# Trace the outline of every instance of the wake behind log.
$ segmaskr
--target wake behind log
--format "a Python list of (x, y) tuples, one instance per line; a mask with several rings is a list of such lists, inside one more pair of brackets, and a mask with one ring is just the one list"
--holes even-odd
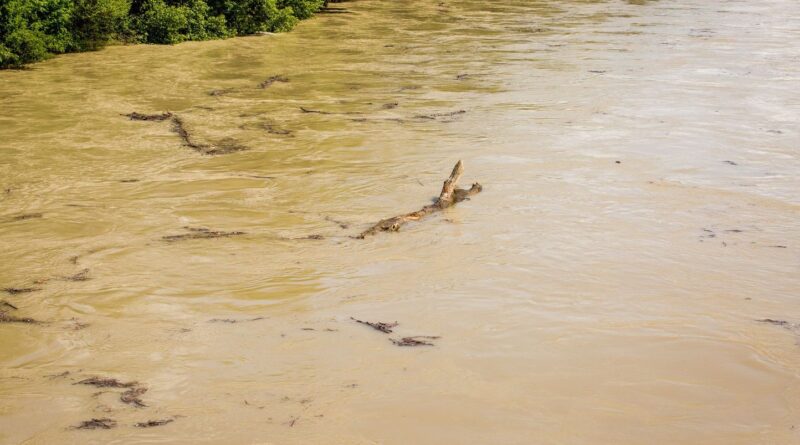
[(461, 189), (457, 188), (457, 184), (464, 171), (463, 163), (460, 159), (454, 167), (449, 177), (445, 180), (439, 196), (434, 203), (426, 206), (418, 211), (382, 220), (377, 223), (354, 238), (361, 239), (382, 232), (392, 232), (399, 231), (401, 226), (410, 221), (417, 221), (430, 214), (441, 211), (458, 203), (482, 191), (482, 186), (477, 182), (472, 184), (471, 188), (467, 189)]

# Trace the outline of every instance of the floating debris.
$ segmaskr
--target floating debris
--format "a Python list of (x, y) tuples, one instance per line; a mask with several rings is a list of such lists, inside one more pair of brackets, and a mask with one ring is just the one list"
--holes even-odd
[(441, 113), (423, 114), (419, 114), (414, 116), (415, 119), (432, 120), (442, 120), (447, 121), (451, 120), (457, 116), (465, 114), (467, 110), (457, 110), (457, 111)]
[(250, 175), (246, 174), (241, 176), (246, 177), (260, 179), (275, 179), (275, 177), (274, 176), (258, 175)]
[(217, 155), (228, 154), (241, 151), (245, 151), (249, 149), (248, 147), (240, 143), (236, 139), (229, 137), (227, 137), (220, 140), (214, 145), (202, 152), (202, 154), (209, 155)]
[(87, 281), (91, 279), (88, 276), (90, 269), (86, 268), (75, 274), (68, 276), (61, 277), (62, 280), (67, 281), (76, 282)]
[(32, 324), (36, 324), (41, 323), (33, 318), (25, 317), (18, 317), (10, 315), (6, 312), (0, 311), (0, 323), (15, 323)]
[(54, 380), (52, 379), (64, 378), (70, 375), (72, 373), (69, 371), (64, 371), (64, 372), (56, 374), (46, 375), (45, 377), (50, 378), (48, 379)]
[(21, 221), (25, 220), (42, 218), (43, 217), (43, 213), (31, 213), (27, 214), (24, 214), (16, 216), (11, 219), (14, 221)]
[(41, 290), (40, 288), (21, 288), (9, 287), (7, 288), (3, 288), (2, 290), (7, 293), (11, 295), (16, 295), (25, 293), (29, 293)]
[(290, 130), (286, 129), (282, 129), (276, 128), (274, 124), (270, 122), (265, 122), (261, 127), (269, 133), (275, 135), (290, 136), (294, 133)]
[(81, 322), (80, 320), (76, 318), (72, 318), (71, 320), (70, 318), (71, 325), (71, 329), (75, 331), (81, 330), (86, 328), (90, 326), (90, 324), (88, 323)]
[(707, 234), (703, 235), (700, 235), (699, 239), (700, 238), (716, 238), (717, 235), (715, 234), (713, 230), (705, 228), (704, 228), (701, 230)]
[(209, 323), (224, 323), (233, 324), (243, 322), (249, 322), (263, 320), (266, 318), (264, 317), (256, 317), (251, 319), (242, 319), (236, 320), (238, 319), (222, 318), (216, 318), (208, 320)]
[(134, 426), (138, 428), (148, 428), (162, 426), (174, 422), (174, 419), (169, 418), (171, 419), (167, 419), (149, 420), (150, 421), (136, 423)]
[(233, 92), (237, 90), (232, 88), (228, 88), (226, 89), (219, 89), (211, 90), (209, 93), (210, 96), (222, 96)]
[(12, 310), (19, 310), (17, 309), (19, 308), (5, 300), (0, 300), (0, 308), (8, 308)]
[(798, 339), (797, 344), (800, 345), (800, 323), (793, 323), (785, 320), (777, 319), (766, 318), (764, 319), (755, 320), (756, 322), (765, 323), (781, 327), (787, 330), (795, 335)]
[(305, 107), (299, 106), (300, 110), (304, 113), (318, 114), (327, 115), (360, 115), (364, 113), (358, 112), (354, 111), (350, 112), (333, 112), (320, 110), (310, 109)]
[(771, 324), (791, 329), (795, 328), (799, 325), (792, 323), (791, 323), (785, 320), (780, 320), (767, 318), (765, 319), (755, 320), (758, 322)]
[(329, 216), (325, 216), (325, 220), (336, 224), (341, 228), (344, 229), (348, 229), (350, 226), (350, 224), (346, 222), (335, 219)]
[(182, 140), (185, 145), (202, 154), (209, 155), (218, 155), (231, 153), (248, 149), (248, 147), (240, 144), (233, 138), (226, 138), (219, 141), (215, 145), (198, 142), (190, 133), (184, 120), (180, 117), (171, 113), (166, 113), (150, 115), (142, 114), (134, 112), (126, 115), (133, 120), (152, 121), (162, 121), (170, 119), (172, 123), (172, 131), (176, 133)]
[(432, 340), (440, 338), (439, 336), (413, 336), (411, 337), (404, 337), (398, 340), (396, 339), (389, 339), (392, 343), (398, 346), (405, 347), (428, 346), (435, 346), (434, 344), (424, 340)]
[(108, 418), (93, 418), (93, 419), (81, 422), (79, 425), (72, 427), (75, 429), (111, 429), (117, 426), (117, 422), (115, 420)]
[(131, 388), (136, 387), (140, 384), (136, 381), (128, 382), (122, 382), (113, 378), (91, 377), (80, 381), (73, 384), (78, 385), (87, 385), (96, 387), (101, 388)]
[(169, 112), (166, 112), (158, 114), (144, 114), (136, 112), (134, 112), (127, 114), (122, 115), (128, 117), (132, 120), (141, 121), (163, 121), (172, 118), (173, 114)]
[(135, 386), (122, 393), (120, 396), (120, 400), (124, 403), (137, 407), (147, 407), (139, 397), (144, 394), (149, 390), (145, 387), (139, 386)]
[(398, 326), (398, 322), (389, 323), (381, 322), (372, 322), (360, 320), (350, 316), (350, 319), (358, 323), (366, 325), (371, 327), (374, 329), (384, 333), (392, 333), (394, 328)]
[(189, 226), (183, 228), (187, 230), (191, 233), (176, 235), (171, 235), (163, 236), (162, 240), (170, 242), (189, 240), (200, 239), (228, 238), (229, 237), (244, 235), (246, 232), (238, 231), (232, 231), (228, 232), (211, 230), (207, 228), (199, 227), (187, 227)]
[(289, 80), (286, 76), (276, 75), (278, 76), (273, 76), (260, 83), (257, 88), (264, 89), (265, 89), (272, 85), (273, 83), (278, 82), (286, 83), (290, 81)]
[(207, 144), (201, 144), (194, 141), (189, 133), (186, 128), (184, 121), (178, 116), (174, 116), (172, 119), (172, 129), (183, 141), (185, 145), (201, 153), (205, 151), (210, 148)]
[(333, 113), (325, 111), (309, 109), (304, 107), (300, 106), (300, 110), (304, 113), (308, 113), (321, 114), (328, 115), (333, 114)]
[(314, 234), (302, 237), (294, 238), (292, 239), (299, 240), (323, 240), (325, 236), (318, 234)]

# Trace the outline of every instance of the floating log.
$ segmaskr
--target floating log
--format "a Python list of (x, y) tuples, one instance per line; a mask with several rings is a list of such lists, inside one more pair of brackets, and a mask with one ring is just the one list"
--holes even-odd
[(470, 189), (461, 189), (457, 188), (457, 184), (464, 171), (463, 163), (460, 159), (453, 169), (447, 180), (445, 180), (439, 196), (433, 204), (424, 207), (418, 211), (382, 220), (377, 223), (354, 238), (361, 239), (382, 232), (392, 232), (399, 231), (401, 226), (410, 221), (417, 221), (430, 214), (441, 211), (458, 203), (469, 198), (469, 197), (482, 191), (482, 186), (478, 183), (473, 183)]

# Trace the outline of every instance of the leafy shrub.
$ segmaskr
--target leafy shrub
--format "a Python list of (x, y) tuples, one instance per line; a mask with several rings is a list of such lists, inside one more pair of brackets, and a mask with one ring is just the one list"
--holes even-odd
[(185, 5), (181, 6), (184, 10), (187, 18), (186, 40), (205, 40), (215, 38), (226, 37), (228, 34), (224, 16), (209, 16), (210, 9), (204, 0), (192, 0)]
[(300, 19), (306, 19), (322, 7), (324, 0), (0, 0), (0, 68), (17, 67), (46, 58), (51, 54), (78, 51), (96, 50), (115, 40), (138, 42), (173, 44), (188, 40), (201, 40), (262, 32), (279, 32), (291, 30)]
[(214, 13), (224, 15), (229, 28), (237, 35), (246, 35), (264, 31), (271, 32), (287, 31), (293, 28), (297, 21), (296, 17), (292, 14), (292, 10), (287, 8), (278, 8), (275, 0), (209, 0), (209, 5)]
[(3, 46), (9, 54), (3, 61), (3, 66), (14, 67), (20, 67), (25, 64), (41, 60), (47, 57), (48, 53), (43, 33), (35, 32), (25, 28), (21, 28), (13, 31), (4, 38)]
[(16, 67), (20, 65), (45, 58), (48, 52), (60, 53), (66, 51), (72, 43), (72, 37), (69, 27), (72, 5), (71, 0), (0, 0), (0, 43), (3, 47), (1, 66), (7, 66)]
[(294, 16), (300, 20), (304, 20), (309, 18), (323, 7), (324, 0), (278, 0), (277, 6), (282, 9), (285, 8), (291, 8)]
[(72, 25), (73, 46), (69, 49), (75, 51), (84, 51), (100, 49), (125, 30), (129, 5), (125, 0), (74, 0), (73, 16), (71, 21)]
[(164, 43), (169, 44), (178, 43), (185, 40), (203, 40), (229, 36), (224, 16), (215, 15), (209, 16), (210, 11), (208, 5), (202, 0), (167, 0), (147, 0), (137, 6), (140, 15), (134, 20), (134, 28), (141, 36), (141, 40), (148, 43)]
[(185, 36), (181, 31), (186, 29), (188, 25), (188, 21), (185, 12), (180, 8), (167, 5), (161, 0), (151, 1), (138, 19), (136, 27), (137, 31), (141, 33), (143, 41), (150, 43), (173, 44), (185, 40)]

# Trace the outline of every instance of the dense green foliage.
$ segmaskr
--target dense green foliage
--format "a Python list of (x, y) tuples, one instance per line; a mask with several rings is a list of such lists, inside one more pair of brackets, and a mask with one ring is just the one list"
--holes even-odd
[(0, 68), (19, 67), (45, 58), (52, 54), (100, 49), (111, 41), (172, 44), (188, 40), (203, 40), (265, 32), (289, 31), (299, 20), (309, 18), (323, 6), (324, 0), (0, 0)]

